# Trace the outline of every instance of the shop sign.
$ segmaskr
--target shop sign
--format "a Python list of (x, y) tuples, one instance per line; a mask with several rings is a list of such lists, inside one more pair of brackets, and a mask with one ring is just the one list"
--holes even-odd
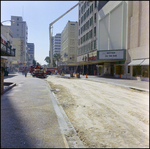
[[(86, 54), (82, 55), (77, 57), (77, 62), (82, 62), (83, 61), (83, 57), (88, 57), (88, 55)], [(87, 61), (87, 60), (86, 59), (86, 61)]]
[(88, 60), (89, 61), (98, 59), (97, 58), (97, 51), (89, 53)]
[(117, 51), (99, 51), (99, 59), (106, 59), (104, 60), (111, 59), (124, 59), (124, 50), (117, 50), (119, 51), (115, 50)]

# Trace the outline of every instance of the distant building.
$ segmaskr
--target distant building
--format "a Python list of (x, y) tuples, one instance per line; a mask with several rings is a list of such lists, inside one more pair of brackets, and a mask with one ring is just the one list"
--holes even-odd
[(35, 52), (34, 48), (35, 50), (34, 43), (27, 43), (28, 50), (29, 60), (28, 60), (30, 63), (31, 64), (33, 63), (34, 55), (34, 50)]
[(53, 52), (52, 50), (53, 55), (56, 53), (60, 53), (61, 49), (61, 34), (56, 34), (56, 35), (52, 37), (52, 46)]
[(77, 22), (72, 21), (68, 21), (68, 22), (61, 34), (61, 52), (62, 58), (63, 60), (61, 61), (65, 62), (65, 61), (69, 63), (69, 62), (71, 63), (72, 62), (76, 62), (77, 60), (77, 52), (78, 44), (77, 46), (78, 32), (78, 22), (76, 21)]
[(23, 18), (19, 16), (11, 16), (11, 25), (10, 27), (13, 32), (13, 38), (19, 38), (24, 41), (25, 49), (25, 53), (27, 53), (23, 56), (25, 56), (25, 61), (27, 61), (27, 54), (28, 56), (27, 49), (28, 35), (28, 29), (26, 21), (23, 21)]

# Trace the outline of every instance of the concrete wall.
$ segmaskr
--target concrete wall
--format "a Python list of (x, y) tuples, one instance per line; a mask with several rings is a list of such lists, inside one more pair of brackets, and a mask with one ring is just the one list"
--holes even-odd
[(122, 49), (126, 49), (126, 45), (127, 39), (126, 40), (127, 34), (127, 5), (128, 3), (124, 1), (109, 1), (98, 13), (98, 50), (111, 50)]
[(128, 46), (128, 52), (129, 56), (128, 58), (128, 62), (132, 61), (134, 59), (149, 58), (149, 1), (133, 1), (132, 15), (129, 19), (129, 32), (128, 41), (129, 39)]

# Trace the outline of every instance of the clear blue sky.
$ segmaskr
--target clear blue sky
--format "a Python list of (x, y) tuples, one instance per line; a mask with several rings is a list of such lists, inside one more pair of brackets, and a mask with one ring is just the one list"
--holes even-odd
[[(77, 1), (1, 1), (1, 22), (7, 20), (11, 20), (11, 16), (21, 16), (23, 17), (23, 21), (27, 21), (28, 31), (28, 43), (34, 43), (35, 45), (35, 60), (41, 64), (47, 64), (44, 60), (46, 56), (49, 56), (49, 49), (50, 45), (49, 40), (49, 24), (52, 22), (72, 7), (79, 2)], [(68, 21), (68, 20), (73, 21), (78, 21), (78, 6), (71, 11), (53, 25), (53, 36), (57, 34), (62, 32)], [(5, 22), (4, 25), (8, 25), (11, 23), (9, 22)]]

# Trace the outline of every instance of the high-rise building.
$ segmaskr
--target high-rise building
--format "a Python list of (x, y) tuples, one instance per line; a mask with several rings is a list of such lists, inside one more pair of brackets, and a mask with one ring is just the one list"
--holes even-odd
[[(82, 73), (94, 74), (94, 72), (96, 65), (92, 63), (95, 61), (97, 56), (97, 16), (98, 8), (97, 10), (98, 1), (94, 1), (90, 2), (86, 1), (80, 1), (79, 3), (78, 24), (78, 44), (77, 61), (80, 66), (80, 70), (85, 71)], [(84, 62), (84, 67), (83, 65)]]
[(28, 60), (30, 63), (31, 65), (33, 63), (34, 55), (34, 50), (35, 52), (34, 48), (35, 50), (34, 43), (27, 43), (28, 51), (29, 56), (29, 60)]
[(56, 35), (52, 37), (52, 43), (53, 55), (56, 53), (60, 53), (61, 49), (61, 34), (56, 34)]
[(28, 29), (26, 21), (23, 21), (23, 18), (19, 16), (11, 16), (11, 27), (10, 27), (13, 32), (13, 38), (19, 38), (24, 41), (25, 51), (25, 56), (24, 54), (25, 58), (25, 61), (27, 61), (27, 57), (28, 53), (27, 52), (28, 48), (27, 50), (28, 35)]
[(61, 53), (63, 61), (63, 62), (67, 61), (65, 62), (76, 62), (77, 56), (77, 47), (78, 49), (77, 45), (78, 31), (78, 22), (76, 21), (77, 22), (72, 21), (68, 21), (68, 22), (61, 34)]

